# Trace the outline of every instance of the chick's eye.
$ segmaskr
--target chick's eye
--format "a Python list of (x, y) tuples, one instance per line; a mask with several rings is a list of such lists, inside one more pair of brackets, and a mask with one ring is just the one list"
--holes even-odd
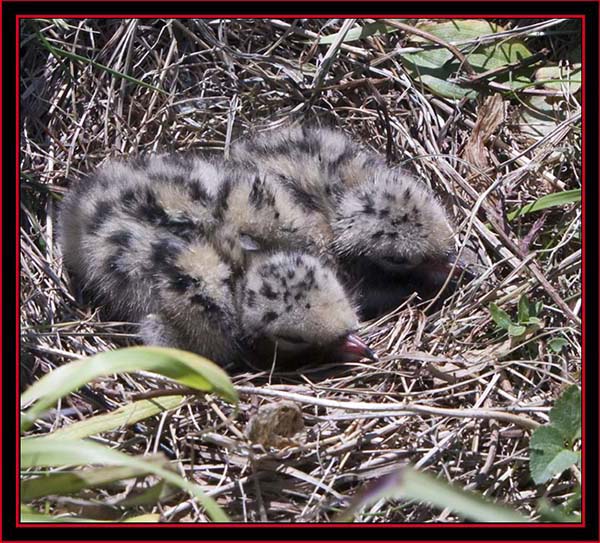
[(409, 265), (410, 261), (406, 258), (400, 256), (392, 255), (393, 256), (388, 256), (382, 257), (382, 260), (386, 262), (387, 263), (395, 265)]
[(302, 344), (307, 342), (302, 338), (298, 336), (284, 335), (277, 335), (277, 339), (280, 340), (293, 344)]

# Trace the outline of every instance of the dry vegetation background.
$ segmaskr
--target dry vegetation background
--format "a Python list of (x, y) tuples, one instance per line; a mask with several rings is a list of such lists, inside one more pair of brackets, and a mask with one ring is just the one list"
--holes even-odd
[[(81, 19), (23, 21), (21, 31), (21, 351), (23, 387), (67, 361), (135, 343), (135, 331), (128, 323), (100, 321), (97, 309), (85, 306), (71, 289), (54, 239), (57, 208), (69, 185), (108, 156), (167, 150), (202, 150), (227, 155), (232, 140), (296, 120), (332, 125), (415, 172), (443, 196), (457, 226), (457, 245), (478, 275), (434, 305), (414, 298), (384, 318), (365, 323), (361, 333), (381, 356), (378, 363), (337, 364), (280, 376), (250, 371), (232, 376), (235, 385), (244, 386), (239, 410), (213, 397), (189, 397), (181, 406), (144, 421), (95, 437), (130, 454), (162, 452), (171, 458), (178, 472), (203, 486), (235, 521), (327, 522), (362, 486), (408, 463), (513, 506), (530, 517), (542, 492), (556, 504), (566, 499), (572, 486), (567, 475), (541, 490), (530, 480), (527, 463), (530, 420), (547, 423), (549, 409), (565, 385), (579, 382), (581, 366), (581, 207), (572, 203), (514, 217), (509, 213), (548, 194), (581, 188), (581, 116), (578, 92), (567, 85), (531, 85), (513, 95), (485, 76), (476, 87), (477, 97), (454, 100), (439, 95), (402, 58), (432, 44), (403, 27), (345, 42), (339, 48), (319, 39), (342, 30), (344, 20)], [(128, 403), (139, 394), (161, 393), (170, 384), (150, 375), (132, 374), (98, 380), (66, 401), (31, 430), (43, 433)], [(581, 41), (578, 21), (498, 20), (506, 33), (488, 41), (499, 44), (516, 36), (535, 53), (545, 50), (535, 66), (572, 66)], [(258, 407), (297, 393), (306, 429), (294, 443), (266, 451), (250, 446), (244, 427)], [(62, 496), (46, 505), (55, 513), (77, 512), (92, 518), (122, 518), (118, 502), (149, 482), (140, 481), (74, 497)], [(456, 522), (454, 514), (415, 503), (378, 501), (357, 518), (364, 522)], [(138, 512), (159, 512), (164, 521), (204, 521), (207, 517), (194, 501), (179, 491)], [(511, 336), (493, 320), (489, 307), (494, 302), (517, 324), (517, 302), (524, 295), (541, 321)], [(355, 401), (389, 407), (389, 411), (351, 410)], [(490, 409), (508, 416), (489, 418)]]

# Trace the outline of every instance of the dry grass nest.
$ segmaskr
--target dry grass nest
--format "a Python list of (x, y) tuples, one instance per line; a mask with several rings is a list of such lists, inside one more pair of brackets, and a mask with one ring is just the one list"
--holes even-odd
[[(580, 108), (576, 94), (551, 92), (560, 120), (549, 120), (538, 133), (523, 116), (529, 95), (503, 96), (484, 86), (478, 99), (451, 100), (437, 96), (407, 71), (398, 52), (409, 45), (410, 33), (400, 30), (344, 43), (335, 54), (317, 38), (339, 31), (344, 20), (79, 19), (22, 21), (21, 39), (21, 176), (20, 291), (22, 387), (69, 360), (136, 343), (135, 330), (129, 323), (101, 321), (97, 309), (83, 304), (71, 289), (55, 239), (57, 209), (70, 184), (107, 157), (168, 150), (226, 153), (236, 137), (296, 121), (333, 125), (418, 174), (442, 196), (457, 226), (457, 247), (478, 271), (476, 278), (443, 295), (434, 303), (413, 297), (387, 316), (365, 323), (360, 333), (381, 357), (377, 363), (347, 363), (284, 374), (248, 371), (231, 377), (242, 392), (239, 410), (213, 396), (190, 396), (182, 407), (97, 438), (132, 455), (164, 451), (189, 479), (200, 483), (236, 521), (328, 522), (367, 483), (408, 463), (532, 514), (540, 492), (528, 474), (528, 441), (532, 425), (547, 422), (549, 409), (565, 386), (581, 380), (581, 207), (573, 203), (510, 219), (506, 214), (550, 193), (581, 188)], [(100, 379), (70, 397), (33, 427), (32, 433), (45, 432), (124, 404), (141, 395), (160, 394), (171, 385), (151, 375), (135, 374)], [(244, 427), (260, 406), (291, 399), (301, 408), (304, 430), (282, 445), (267, 450), (250, 444)], [(390, 501), (373, 504), (357, 519), (366, 522), (456, 522), (457, 516), (421, 504)], [(579, 37), (569, 22), (553, 25), (567, 30), (540, 36), (538, 20), (500, 22), (534, 48), (549, 48), (549, 59), (559, 62)], [(532, 304), (539, 302), (541, 324), (513, 337), (497, 326), (489, 310), (492, 302), (516, 320), (518, 300), (523, 296)], [(166, 521), (206, 521), (205, 513), (183, 493), (176, 493), (153, 508)], [(472, 135), (485, 130), (484, 108), (491, 95), (500, 97), (501, 120), (475, 148)], [(571, 488), (559, 477), (544, 491), (551, 500), (561, 504)], [(85, 501), (66, 498), (52, 506), (56, 511), (84, 508)], [(380, 410), (351, 409), (356, 402), (366, 402)], [(112, 491), (100, 489), (96, 497), (106, 499)]]

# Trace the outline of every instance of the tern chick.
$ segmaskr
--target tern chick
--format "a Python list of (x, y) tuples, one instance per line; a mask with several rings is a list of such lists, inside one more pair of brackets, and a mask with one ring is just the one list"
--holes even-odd
[[(295, 363), (309, 362), (315, 353), (329, 353), (339, 359), (373, 358), (373, 354), (353, 333), (357, 326), (357, 318), (353, 306), (331, 269), (315, 257), (295, 251), (251, 254), (247, 267), (241, 269), (226, 260), (214, 238), (218, 232), (214, 227), (220, 224), (212, 203), (217, 196), (208, 183), (195, 187), (200, 181), (188, 168), (185, 178), (175, 180), (168, 173), (172, 167), (162, 159), (141, 163), (109, 162), (67, 196), (61, 208), (59, 238), (66, 266), (98, 302), (106, 305), (113, 316), (141, 323), (141, 335), (145, 342), (191, 350), (225, 365), (239, 359), (264, 361), (265, 356)], [(164, 170), (165, 175), (148, 175), (157, 169)], [(200, 190), (202, 198), (189, 197)], [(207, 172), (211, 164), (200, 163)]]
[(361, 147), (342, 132), (329, 129), (304, 127), (275, 131), (238, 143), (233, 150), (233, 158), (241, 163), (250, 164), (279, 179), (297, 202), (321, 213), (332, 227), (331, 251), (337, 259), (339, 268), (349, 284), (359, 286), (361, 314), (365, 319), (378, 315), (396, 306), (414, 290), (426, 296), (435, 292), (447, 277), (452, 253), (452, 226), (442, 205), (425, 185), (400, 169), (388, 167), (382, 157)]

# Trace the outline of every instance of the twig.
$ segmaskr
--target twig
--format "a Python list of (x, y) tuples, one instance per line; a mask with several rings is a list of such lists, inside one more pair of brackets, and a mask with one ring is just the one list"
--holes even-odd
[(312, 397), (290, 392), (263, 388), (244, 386), (239, 386), (235, 388), (241, 395), (258, 395), (285, 398), (289, 400), (311, 405), (343, 409), (353, 411), (381, 412), (418, 415), (423, 414), (467, 418), (495, 419), (513, 423), (526, 428), (534, 429), (541, 425), (532, 419), (497, 410), (473, 409), (457, 409), (441, 408), (412, 404), (400, 404), (394, 407), (388, 404), (361, 402), (343, 402)]

